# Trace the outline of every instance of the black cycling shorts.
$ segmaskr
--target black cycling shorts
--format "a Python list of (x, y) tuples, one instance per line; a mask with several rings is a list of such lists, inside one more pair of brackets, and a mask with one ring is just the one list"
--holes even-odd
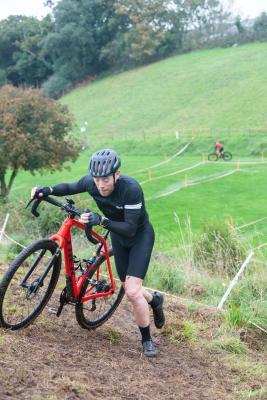
[(111, 232), (111, 238), (117, 272), (119, 277), (122, 282), (125, 282), (126, 275), (144, 279), (148, 268), (153, 247), (155, 238), (154, 231), (152, 225), (148, 222), (143, 229), (136, 234), (134, 238), (130, 238), (124, 237), (113, 232)]

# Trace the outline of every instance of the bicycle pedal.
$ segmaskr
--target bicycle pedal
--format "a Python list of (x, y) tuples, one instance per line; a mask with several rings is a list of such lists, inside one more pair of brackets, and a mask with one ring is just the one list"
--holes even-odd
[(50, 307), (52, 308), (48, 308), (48, 313), (51, 315), (56, 315), (57, 313), (57, 309)]

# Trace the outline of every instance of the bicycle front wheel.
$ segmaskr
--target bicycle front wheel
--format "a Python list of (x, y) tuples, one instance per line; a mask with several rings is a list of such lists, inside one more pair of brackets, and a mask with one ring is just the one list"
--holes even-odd
[(214, 153), (210, 153), (209, 155), (208, 153), (208, 160), (211, 161), (217, 161), (218, 159), (218, 155)]
[(223, 159), (226, 161), (230, 161), (232, 158), (232, 154), (229, 152), (224, 152)]
[(0, 284), (0, 327), (15, 330), (25, 327), (34, 321), (34, 320), (41, 312), (49, 300), (57, 283), (61, 266), (61, 254), (56, 243), (50, 240), (41, 240), (32, 244), (23, 250), (14, 260), (5, 274)]
[[(121, 302), (124, 295), (124, 290), (123, 285), (119, 284), (112, 295), (101, 297), (81, 303), (76, 304), (76, 319), (80, 326), (86, 329), (96, 329), (108, 320), (112, 315)], [(103, 254), (97, 261), (93, 272), (89, 274), (88, 278), (85, 283), (81, 293), (85, 293), (89, 288), (91, 284), (90, 281), (94, 281), (99, 282), (96, 287), (94, 287), (90, 294), (97, 293), (101, 290), (101, 284), (104, 292), (104, 285), (107, 285), (106, 276), (101, 276), (101, 265), (107, 260)], [(111, 249), (110, 256), (113, 254)]]

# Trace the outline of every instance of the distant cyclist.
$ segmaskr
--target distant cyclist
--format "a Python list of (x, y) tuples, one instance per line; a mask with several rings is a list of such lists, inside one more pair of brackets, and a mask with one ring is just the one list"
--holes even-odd
[(217, 156), (222, 156), (224, 151), (224, 145), (218, 141), (217, 140), (214, 144), (214, 150), (215, 154), (219, 155)]
[(150, 293), (143, 288), (142, 284), (148, 268), (154, 242), (154, 231), (149, 219), (145, 206), (143, 191), (137, 181), (130, 177), (121, 175), (119, 170), (121, 163), (120, 158), (114, 150), (108, 149), (102, 149), (93, 154), (89, 166), (89, 174), (83, 177), (77, 182), (59, 184), (53, 187), (35, 187), (32, 191), (32, 197), (37, 195), (41, 197), (51, 195), (62, 196), (88, 192), (104, 215), (102, 216), (95, 212), (85, 213), (81, 215), (80, 221), (92, 225), (100, 225), (111, 232), (111, 239), (117, 271), (120, 279), (124, 286), (126, 295), (133, 307), (135, 319), (141, 333), (144, 354), (149, 357), (158, 355), (158, 351), (150, 333), (150, 327), (149, 304), (152, 308), (156, 327), (161, 328), (165, 322), (163, 310), (163, 295), (158, 292)]

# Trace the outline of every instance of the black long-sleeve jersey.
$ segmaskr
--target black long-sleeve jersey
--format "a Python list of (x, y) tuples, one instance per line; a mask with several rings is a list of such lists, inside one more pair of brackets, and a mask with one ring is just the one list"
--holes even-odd
[(87, 192), (95, 201), (98, 207), (107, 218), (109, 219), (105, 226), (110, 231), (126, 237), (134, 237), (137, 232), (143, 230), (148, 220), (148, 215), (145, 206), (143, 193), (142, 189), (136, 180), (130, 177), (122, 175), (120, 176), (115, 185), (114, 191), (108, 196), (101, 196), (93, 180), (92, 176), (88, 175), (73, 183), (64, 183), (54, 186), (52, 194), (58, 196), (70, 195)]

